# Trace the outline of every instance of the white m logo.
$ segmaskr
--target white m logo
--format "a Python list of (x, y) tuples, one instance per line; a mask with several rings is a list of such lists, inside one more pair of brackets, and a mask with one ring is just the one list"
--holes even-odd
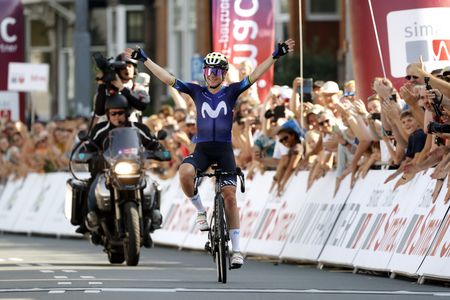
[(203, 119), (204, 118), (206, 118), (205, 113), (206, 112), (207, 113), (209, 117), (216, 119), (218, 116), (223, 107), (224, 113), (224, 115), (227, 115), (227, 107), (224, 101), (221, 101), (218, 105), (214, 111), (209, 104), (205, 102), (202, 105), (201, 111)]

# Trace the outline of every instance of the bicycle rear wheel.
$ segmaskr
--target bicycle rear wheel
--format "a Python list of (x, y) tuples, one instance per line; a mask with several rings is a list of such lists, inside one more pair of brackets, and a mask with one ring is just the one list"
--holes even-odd
[(227, 283), (227, 258), (228, 252), (227, 248), (225, 219), (224, 215), (223, 198), (219, 193), (215, 200), (215, 212), (216, 212), (214, 228), (215, 228), (215, 242), (216, 246), (215, 253), (215, 257), (217, 272), (218, 282)]

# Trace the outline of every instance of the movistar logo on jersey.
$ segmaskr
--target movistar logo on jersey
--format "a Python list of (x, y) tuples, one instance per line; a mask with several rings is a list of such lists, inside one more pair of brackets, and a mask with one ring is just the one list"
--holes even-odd
[(225, 102), (224, 101), (220, 101), (215, 110), (212, 109), (210, 105), (206, 102), (203, 102), (201, 109), (201, 113), (203, 118), (206, 118), (205, 112), (209, 117), (214, 119), (218, 117), (222, 109), (224, 110), (224, 115), (227, 115), (227, 107)]

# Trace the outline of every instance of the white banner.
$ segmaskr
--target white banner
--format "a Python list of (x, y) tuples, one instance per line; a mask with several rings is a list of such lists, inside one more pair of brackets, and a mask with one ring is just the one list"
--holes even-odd
[(13, 91), (30, 92), (34, 91), (47, 92), (49, 83), (49, 64), (38, 64), (24, 63), (10, 62), (8, 68), (8, 90)]
[[(329, 172), (326, 176), (316, 181), (308, 192), (304, 192), (306, 196), (306, 200), (302, 201), (295, 221), (285, 246), (281, 254), (281, 258), (297, 259), (313, 261), (317, 261), (320, 254), (337, 219), (348, 196), (349, 190), (347, 187), (349, 183), (347, 179), (342, 182), (342, 186), (334, 198), (335, 180), (336, 176), (334, 172)], [(305, 171), (305, 175), (309, 174)]]
[(432, 243), (445, 216), (449, 205), (444, 203), (444, 199), (446, 192), (447, 182), (444, 182), (442, 189), (434, 204), (432, 201), (432, 194), (435, 188), (436, 180), (430, 180), (431, 169), (426, 176), (419, 174), (420, 181), (428, 183), (426, 188), (422, 194), (418, 194), (413, 198), (408, 198), (411, 205), (410, 213), (406, 220), (407, 224), (400, 240), (400, 242), (395, 251), (388, 266), (391, 272), (402, 273), (412, 275), (416, 274), (421, 264), (430, 248)]
[(9, 119), (14, 121), (18, 121), (19, 119), (19, 93), (15, 92), (12, 92), (0, 91), (0, 119), (5, 118), (5, 119)]

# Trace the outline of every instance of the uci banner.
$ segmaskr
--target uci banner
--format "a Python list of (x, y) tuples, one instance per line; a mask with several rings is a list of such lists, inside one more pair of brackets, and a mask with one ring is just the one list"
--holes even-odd
[[(251, 62), (253, 69), (259, 64), (263, 62), (272, 52), (274, 47), (274, 5), (273, 0), (212, 0), (212, 25), (213, 51), (221, 52), (228, 57), (230, 63), (238, 68), (241, 62), (247, 60)], [(273, 67), (256, 82), (257, 85), (259, 98), (262, 100), (268, 92), (273, 83)]]

